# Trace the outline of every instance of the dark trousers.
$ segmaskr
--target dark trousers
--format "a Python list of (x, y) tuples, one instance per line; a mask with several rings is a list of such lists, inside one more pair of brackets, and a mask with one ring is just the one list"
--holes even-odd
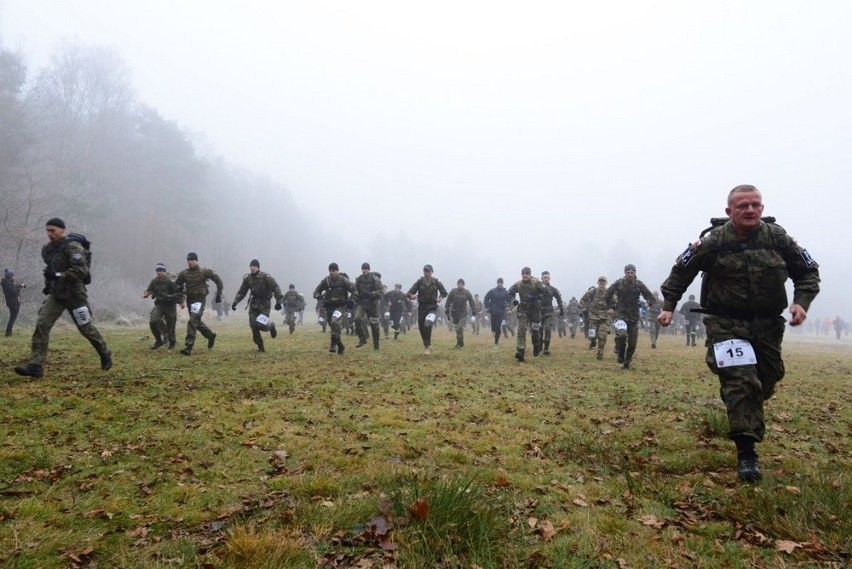
[[(14, 303), (9, 306), (9, 312), (10, 312), (5, 334), (7, 336), (11, 336), (13, 327), (18, 315), (20, 306)], [(839, 333), (838, 336), (839, 339)]]

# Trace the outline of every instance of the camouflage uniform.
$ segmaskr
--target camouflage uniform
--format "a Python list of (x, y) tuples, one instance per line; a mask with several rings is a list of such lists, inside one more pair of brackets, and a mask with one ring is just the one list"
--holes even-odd
[[(597, 346), (597, 359), (602, 361), (608, 335), (611, 333), (611, 319), (608, 312), (609, 305), (606, 299), (606, 290), (599, 287), (591, 287), (581, 298), (580, 303), (586, 310), (588, 315), (587, 322), (589, 331), (590, 341), (589, 349), (593, 349)], [(594, 329), (594, 336), (590, 333)]]
[(244, 276), (242, 283), (234, 298), (231, 308), (235, 310), (238, 303), (250, 292), (248, 308), (249, 323), (253, 340), (260, 352), (265, 352), (264, 341), (260, 333), (268, 331), (273, 339), (278, 335), (274, 322), (269, 318), (271, 301), (273, 295), (276, 301), (276, 310), (280, 309), (284, 298), (278, 283), (270, 274), (259, 270)]
[(412, 303), (405, 294), (401, 291), (401, 287), (395, 287), (395, 289), (384, 294), (384, 301), (386, 302), (390, 316), (391, 325), (394, 331), (394, 339), (398, 339), (399, 332), (405, 332), (405, 313), (412, 313)]
[(648, 307), (647, 316), (649, 327), (649, 333), (651, 341), (651, 347), (655, 350), (661, 326), (657, 320), (657, 316), (662, 312), (662, 306), (658, 295), (655, 291), (654, 296), (655, 302)]
[(369, 336), (372, 335), (374, 351), (379, 349), (380, 329), (379, 306), (383, 293), (383, 284), (378, 274), (374, 272), (358, 275), (355, 281), (355, 285), (358, 297), (358, 302), (354, 315), (356, 332), (359, 338), (358, 347), (366, 345)]
[(481, 327), (484, 321), (484, 317), (485, 313), (483, 302), (479, 299), (478, 295), (474, 295), (475, 319), (473, 323), (473, 335), (479, 335), (480, 333)]
[(207, 281), (211, 279), (216, 285), (217, 289), (215, 298), (221, 301), (223, 283), (220, 277), (212, 270), (197, 265), (194, 267), (185, 269), (178, 274), (176, 281), (177, 288), (185, 292), (186, 302), (189, 318), (185, 340), (185, 347), (181, 352), (187, 355), (191, 352), (195, 342), (197, 332), (200, 332), (203, 337), (208, 340), (208, 348), (212, 348), (216, 335), (202, 320), (206, 302), (206, 298), (209, 293)]
[(424, 348), (429, 349), (431, 346), (431, 341), (432, 327), (426, 325), (425, 320), (429, 313), (437, 313), (438, 305), (441, 299), (446, 297), (448, 294), (443, 284), (436, 277), (421, 277), (411, 286), (408, 292), (408, 296), (417, 295), (418, 319), (418, 326)]
[(305, 309), (305, 305), (303, 297), (293, 288), (289, 288), (287, 292), (283, 294), (283, 299), (282, 303), (286, 311), (286, 321), (289, 331), (291, 334), (295, 331), (296, 323), (296, 313), (297, 313)]
[(575, 338), (576, 332), (579, 326), (580, 304), (578, 300), (573, 296), (569, 301), (565, 311), (571, 339)]
[(551, 336), (554, 325), (554, 318), (556, 314), (553, 305), (553, 299), (555, 298), (557, 302), (558, 312), (558, 317), (562, 317), (564, 314), (563, 302), (560, 291), (552, 285), (544, 285), (546, 292), (542, 293), (541, 298), (541, 313), (542, 341), (543, 345), (542, 352), (543, 355), (550, 355), (549, 348), (551, 340)]
[(518, 323), (516, 347), (517, 351), (516, 358), (523, 362), (526, 343), (526, 329), (531, 328), (531, 340), (533, 344), (534, 356), (538, 356), (542, 345), (541, 332), (542, 308), (541, 301), (542, 297), (547, 291), (545, 285), (535, 277), (531, 277), (529, 281), (519, 280), (508, 289), (509, 299), (514, 299), (516, 293), (520, 298), (517, 314)]
[(44, 292), (48, 294), (38, 312), (36, 324), (32, 338), (31, 355), (26, 367), (36, 366), (39, 370), (39, 377), (46, 358), (49, 344), (49, 334), (56, 321), (67, 309), (79, 331), (91, 344), (100, 356), (102, 369), (108, 370), (112, 365), (111, 352), (106, 343), (92, 321), (92, 315), (88, 304), (87, 291), (83, 281), (89, 274), (86, 252), (80, 243), (65, 238), (44, 245), (41, 253), (46, 266), (45, 272), (46, 286)]
[(347, 307), (358, 298), (355, 286), (345, 275), (339, 274), (333, 277), (330, 275), (322, 279), (315, 289), (313, 297), (318, 300), (322, 299), (326, 320), (331, 330), (331, 339), (329, 351), (334, 351), (336, 347), (338, 353), (342, 354), (345, 348), (341, 340), (342, 322), (346, 317)]
[[(169, 349), (173, 349), (176, 344), (177, 305), (184, 303), (184, 297), (175, 281), (175, 275), (164, 272), (151, 280), (145, 292), (145, 297), (150, 297), (155, 301), (149, 317), (149, 326), (155, 338), (155, 343), (152, 348), (158, 347), (168, 341)], [(163, 330), (163, 321), (166, 325)]]
[(696, 346), (696, 339), (698, 332), (700, 314), (698, 311), (701, 307), (693, 298), (682, 304), (679, 313), (683, 316), (685, 321), (686, 343), (687, 346)]
[(476, 316), (477, 312), (476, 307), (472, 294), (466, 289), (457, 287), (449, 291), (446, 301), (445, 306), (448, 313), (447, 317), (455, 328), (456, 332), (457, 342), (456, 347), (461, 348), (464, 344), (464, 330), (468, 320), (468, 315), (467, 306), (469, 305), (471, 310), (470, 315)]
[[(687, 288), (701, 270), (705, 276), (702, 283), (701, 304), (707, 315), (704, 320), (707, 333), (706, 362), (711, 371), (719, 376), (721, 398), (726, 403), (731, 438), (744, 437), (761, 442), (765, 432), (763, 403), (773, 395), (776, 383), (784, 377), (784, 366), (781, 356), (781, 345), (786, 321), (781, 314), (787, 306), (785, 283), (789, 276), (794, 284), (794, 302), (807, 310), (819, 291), (818, 263), (777, 224), (762, 222), (745, 237), (739, 237), (730, 221), (716, 228), (681, 254), (661, 288), (664, 299), (663, 310), (673, 311)], [(733, 339), (747, 340), (754, 347), (757, 364), (718, 368), (713, 344)]]
[(651, 291), (636, 277), (632, 281), (624, 277), (618, 279), (607, 289), (606, 300), (609, 305), (613, 305), (613, 296), (617, 297), (615, 304), (615, 317), (625, 321), (627, 325), (627, 336), (618, 336), (614, 339), (619, 362), (626, 368), (630, 367), (638, 339), (638, 326), (640, 317), (639, 300), (640, 295), (650, 304), (655, 302)]

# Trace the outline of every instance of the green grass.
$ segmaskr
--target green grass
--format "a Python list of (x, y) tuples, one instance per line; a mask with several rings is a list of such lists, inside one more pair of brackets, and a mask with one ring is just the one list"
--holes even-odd
[[(29, 330), (0, 342), (3, 385), (0, 392), (0, 565), (19, 568), (114, 567), (389, 567), (412, 568), (443, 567), (842, 567), (852, 562), (852, 446), (852, 351), (848, 342), (790, 337), (784, 347), (788, 373), (767, 408), (767, 441), (759, 446), (766, 479), (756, 487), (736, 482), (735, 456), (716, 380), (705, 367), (702, 348), (684, 348), (680, 337), (662, 336), (655, 351), (643, 334), (632, 371), (622, 370), (610, 352), (598, 363), (583, 341), (554, 338), (550, 357), (515, 363), (511, 337), (493, 351), (490, 336), (467, 336), (463, 350), (454, 350), (455, 337), (443, 328), (434, 332), (432, 357), (425, 357), (416, 332), (383, 343), (377, 353), (347, 337), (344, 356), (327, 353), (327, 339), (311, 324), (266, 341), (267, 353), (256, 353), (243, 317), (209, 324), (219, 334), (214, 351), (199, 349), (189, 358), (162, 348), (152, 353), (146, 328), (101, 327), (115, 354), (115, 368), (104, 374), (90, 345), (67, 324), (54, 330), (45, 379), (28, 381), (11, 371), (28, 355)], [(777, 549), (786, 542), (796, 542), (793, 554)]]

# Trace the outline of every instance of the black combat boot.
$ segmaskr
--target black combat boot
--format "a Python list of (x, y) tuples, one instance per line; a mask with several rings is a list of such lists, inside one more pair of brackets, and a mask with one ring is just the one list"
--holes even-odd
[(113, 364), (111, 352), (107, 351), (107, 352), (98, 354), (100, 355), (101, 368), (103, 371), (107, 371), (111, 368)]
[(277, 329), (274, 323), (270, 321), (269, 324), (269, 329), (270, 335), (273, 339), (277, 337)]
[(44, 374), (43, 371), (43, 366), (36, 364), (29, 363), (22, 366), (15, 367), (14, 370), (18, 375), (36, 378), (42, 378)]
[(543, 348), (542, 355), (546, 356), (550, 356), (551, 355), (549, 349), (550, 341), (546, 341), (548, 342), (545, 342)]
[(755, 449), (755, 443), (754, 439), (744, 436), (739, 436), (734, 438), (738, 450), (737, 461), (737, 472), (740, 480), (747, 483), (754, 483), (759, 482), (762, 478), (758, 455)]
[(514, 357), (520, 362), (524, 362), (525, 360), (524, 349), (518, 349)]
[(212, 349), (214, 346), (217, 335), (216, 334), (211, 332), (211, 335), (207, 338), (208, 342), (208, 349)]
[(185, 346), (184, 348), (180, 350), (180, 353), (186, 356), (190, 356), (192, 352), (192, 347), (190, 346)]
[(164, 345), (166, 343), (160, 338), (162, 337), (157, 336), (154, 343), (150, 348), (151, 350), (155, 350)]

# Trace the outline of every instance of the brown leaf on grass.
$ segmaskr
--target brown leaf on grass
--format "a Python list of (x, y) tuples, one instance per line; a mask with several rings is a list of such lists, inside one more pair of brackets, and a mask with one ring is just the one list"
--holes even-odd
[(426, 519), (429, 513), (429, 507), (427, 501), (423, 498), (419, 498), (412, 503), (408, 507), (408, 511), (413, 517), (417, 519), (422, 520)]
[(501, 475), (495, 481), (495, 486), (500, 487), (505, 487), (509, 485), (509, 481), (506, 477)]
[(535, 528), (538, 523), (538, 519), (534, 517), (530, 517), (527, 519), (527, 523), (530, 528)]
[(543, 541), (550, 541), (558, 532), (553, 526), (550, 521), (545, 521), (540, 524), (538, 531)]
[(255, 445), (256, 443), (256, 439), (248, 439), (240, 442), (241, 445), (250, 447)]
[(145, 526), (140, 526), (135, 529), (126, 531), (125, 534), (127, 537), (136, 538), (142, 538), (147, 537), (149, 529)]
[(589, 507), (588, 503), (585, 501), (585, 497), (581, 494), (580, 494), (572, 501), (574, 505), (581, 507), (585, 507), (583, 508)]
[(778, 551), (784, 552), (788, 554), (792, 554), (797, 548), (801, 548), (802, 544), (793, 541), (783, 540), (776, 540), (774, 544), (774, 548)]
[(659, 520), (656, 516), (648, 514), (640, 517), (640, 522), (645, 525), (653, 528), (659, 530), (663, 529), (666, 525), (665, 520)]
[(798, 487), (794, 486), (786, 486), (785, 489), (789, 492), (793, 494), (800, 495), (801, 491)]

